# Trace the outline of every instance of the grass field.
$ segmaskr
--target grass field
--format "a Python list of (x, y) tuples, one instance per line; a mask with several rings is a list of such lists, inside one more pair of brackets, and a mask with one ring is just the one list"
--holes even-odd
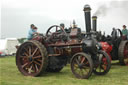
[(70, 67), (70, 65), (68, 65), (65, 67), (64, 68), (61, 72), (57, 73), (46, 73), (38, 77), (27, 77), (22, 75), (18, 70), (15, 63), (15, 57), (8, 57), (4, 58), (0, 58), (0, 85), (128, 85), (128, 66), (121, 66), (117, 64), (119, 63), (115, 62), (114, 63), (111, 68), (110, 72), (106, 75), (102, 76), (98, 76), (93, 74), (88, 80), (84, 79), (79, 79), (75, 78), (71, 72)]

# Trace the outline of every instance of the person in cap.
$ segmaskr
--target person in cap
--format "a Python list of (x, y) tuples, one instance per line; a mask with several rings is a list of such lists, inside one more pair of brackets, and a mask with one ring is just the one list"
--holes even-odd
[(117, 31), (115, 27), (112, 28), (112, 33), (111, 34), (115, 40), (117, 37)]
[(126, 25), (123, 25), (122, 33), (123, 37), (123, 39), (128, 39), (128, 30), (126, 29)]
[(60, 27), (63, 29), (62, 31), (61, 29), (57, 31), (60, 32), (61, 34), (61, 31), (62, 33), (64, 29), (65, 31), (65, 26), (63, 22), (62, 24), (61, 22)]
[(30, 40), (33, 38), (34, 34), (37, 34), (37, 31), (35, 29), (35, 25), (33, 24), (30, 25), (30, 30), (29, 30), (27, 39)]
[(61, 23), (60, 26), (61, 27), (64, 29), (65, 27), (64, 23)]
[(36, 33), (38, 28), (36, 27), (34, 27), (34, 28), (34, 29)]
[[(69, 33), (69, 29), (65, 28), (65, 24), (63, 22), (62, 24), (61, 22), (60, 27), (62, 27), (62, 29), (64, 29), (65, 32)], [(61, 30), (58, 32), (62, 32), (62, 30)]]

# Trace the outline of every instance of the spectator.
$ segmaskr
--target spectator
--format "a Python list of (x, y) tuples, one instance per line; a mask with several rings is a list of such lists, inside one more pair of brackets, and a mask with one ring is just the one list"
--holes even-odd
[(125, 39), (123, 40), (128, 39), (128, 30), (126, 29), (126, 25), (123, 25), (122, 33), (123, 35), (123, 39)]
[(65, 27), (64, 23), (61, 23), (60, 26), (61, 27), (64, 29)]
[(113, 26), (112, 33), (111, 34), (113, 39), (116, 39), (117, 37), (117, 31)]
[(26, 39), (31, 40), (33, 38), (34, 34), (38, 34), (37, 33), (35, 29), (35, 25), (33, 24), (31, 24), (30, 27), (30, 29), (28, 33), (28, 38)]
[(34, 29), (36, 33), (38, 28), (36, 27), (34, 27), (34, 28)]

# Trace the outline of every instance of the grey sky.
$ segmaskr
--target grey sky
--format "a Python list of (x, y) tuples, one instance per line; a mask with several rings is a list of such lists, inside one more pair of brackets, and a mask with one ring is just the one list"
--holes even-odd
[(79, 27), (83, 30), (85, 30), (84, 17), (83, 8), (85, 4), (89, 4), (90, 5), (92, 9), (91, 13), (92, 15), (96, 13), (99, 8), (100, 8), (100, 14), (96, 14), (98, 15), (98, 30), (105, 31), (106, 31), (107, 34), (110, 34), (112, 27), (115, 27), (122, 28), (123, 23), (124, 24), (128, 26), (128, 2), (127, 0), (2, 0), (1, 15), (1, 33), (0, 33), (3, 38), (6, 37), (18, 37), (16, 38), (22, 37), (26, 37), (29, 29), (30, 29), (30, 24), (35, 24), (38, 28), (38, 32), (45, 33), (49, 26), (56, 24), (65, 23), (66, 27), (69, 27), (74, 18), (76, 22)]

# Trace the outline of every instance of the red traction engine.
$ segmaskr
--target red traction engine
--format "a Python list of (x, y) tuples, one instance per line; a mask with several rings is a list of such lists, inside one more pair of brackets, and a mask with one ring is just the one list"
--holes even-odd
[(116, 29), (114, 28), (111, 34), (112, 35), (107, 35), (107, 38), (105, 35), (101, 35), (101, 33), (96, 30), (97, 28), (96, 27), (97, 17), (95, 16), (92, 17), (93, 23), (93, 31), (97, 32), (96, 33), (97, 39), (100, 43), (102, 47), (102, 51), (103, 49), (109, 56), (111, 60), (119, 60), (120, 64), (123, 65), (128, 65), (128, 40), (125, 39), (123, 35), (122, 37), (122, 33), (120, 29)]

